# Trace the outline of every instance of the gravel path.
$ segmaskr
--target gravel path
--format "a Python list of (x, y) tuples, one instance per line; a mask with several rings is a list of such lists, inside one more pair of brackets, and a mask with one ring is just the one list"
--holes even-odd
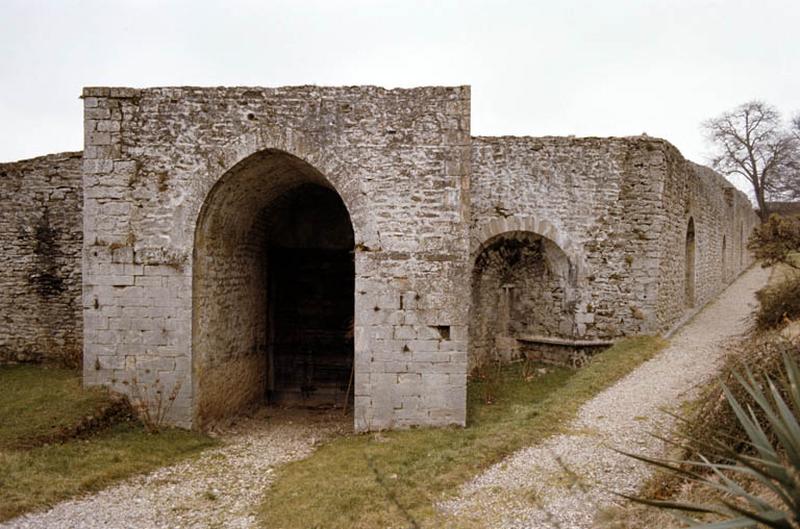
[[(753, 292), (765, 284), (768, 272), (754, 267), (680, 330), (665, 351), (583, 406), (568, 435), (557, 436), (540, 445), (521, 450), (467, 484), (460, 497), (441, 506), (452, 515), (456, 527), (467, 521), (491, 528), (590, 528), (596, 510), (616, 500), (609, 490), (633, 493), (649, 474), (649, 469), (616, 454), (607, 447), (621, 447), (628, 451), (658, 455), (664, 447), (648, 433), (671, 425), (671, 420), (661, 410), (671, 408), (690, 397), (694, 389), (716, 373), (726, 340), (740, 334), (755, 303)], [(222, 435), (225, 444), (194, 459), (132, 479), (88, 497), (63, 502), (48, 511), (23, 516), (0, 525), (0, 529), (197, 528), (249, 528), (255, 525), (254, 509), (273, 480), (274, 467), (309, 455), (319, 443), (349, 428), (339, 415), (312, 414), (300, 418), (290, 415), (246, 420)]]
[(754, 293), (766, 283), (769, 272), (755, 266), (742, 276), (715, 301), (690, 320), (671, 340), (668, 348), (626, 377), (585, 404), (570, 429), (571, 433), (554, 437), (542, 444), (521, 450), (491, 468), (464, 486), (459, 497), (442, 505), (443, 510), (452, 515), (454, 527), (470, 524), (495, 528), (591, 528), (594, 513), (618, 500), (611, 492), (635, 493), (650, 473), (650, 469), (609, 449), (615, 447), (631, 452), (658, 456), (664, 449), (664, 445), (649, 434), (672, 426), (672, 420), (662, 410), (673, 409), (691, 396), (698, 386), (708, 381), (717, 372), (727, 341), (743, 331), (756, 303)]
[(94, 529), (101, 528), (128, 529), (249, 528), (255, 525), (254, 509), (273, 480), (274, 468), (281, 464), (308, 456), (320, 442), (346, 430), (349, 424), (339, 413), (325, 414), (309, 412), (299, 417), (297, 413), (244, 420), (228, 431), (220, 433), (225, 445), (205, 452), (197, 458), (135, 478), (91, 496), (61, 503), (48, 511), (20, 517), (0, 525), (0, 529)]

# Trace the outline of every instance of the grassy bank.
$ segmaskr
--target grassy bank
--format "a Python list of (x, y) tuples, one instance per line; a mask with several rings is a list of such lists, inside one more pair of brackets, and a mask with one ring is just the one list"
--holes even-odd
[(283, 467), (261, 508), (260, 517), (263, 526), (275, 529), (409, 527), (413, 522), (425, 527), (439, 526), (434, 503), (457, 491), (460, 485), (483, 469), (522, 447), (538, 442), (565, 429), (583, 403), (633, 370), (663, 347), (664, 342), (658, 338), (644, 337), (625, 340), (599, 355), (585, 368), (579, 371), (556, 369), (530, 380), (523, 378), (520, 366), (512, 366), (501, 372), (501, 382), (492, 388), (495, 398), (491, 406), (483, 403), (484, 382), (470, 383), (468, 404), (468, 424), (467, 428), (418, 429), (367, 435), (354, 435), (338, 439), (320, 449), (307, 459)]
[(85, 389), (81, 387), (79, 374), (70, 370), (32, 366), (2, 366), (0, 370), (0, 492), (0, 521), (40, 508), (81, 493), (98, 490), (131, 475), (148, 471), (192, 455), (214, 444), (213, 440), (197, 433), (171, 429), (155, 434), (148, 434), (137, 421), (131, 419), (125, 405), (100, 388)]

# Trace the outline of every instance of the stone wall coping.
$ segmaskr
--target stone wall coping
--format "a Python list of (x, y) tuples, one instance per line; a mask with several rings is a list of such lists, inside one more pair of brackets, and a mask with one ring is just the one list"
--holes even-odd
[(0, 166), (6, 165), (23, 164), (34, 163), (62, 159), (66, 159), (81, 158), (83, 154), (83, 151), (63, 151), (65, 152), (52, 153), (14, 161), (0, 162)]
[(461, 97), (470, 98), (471, 85), (435, 86), (399, 87), (387, 88), (375, 85), (352, 85), (330, 86), (308, 85), (291, 85), (270, 87), (256, 86), (188, 86), (167, 86), (138, 88), (114, 86), (102, 87), (94, 86), (84, 87), (80, 98), (95, 97), (126, 98), (149, 93), (155, 93), (166, 91), (203, 93), (208, 92), (238, 94), (245, 92), (267, 93), (286, 92), (317, 92), (321, 95), (328, 93), (342, 94), (347, 93), (360, 94), (372, 92), (382, 96), (410, 94), (429, 93), (433, 96), (451, 94)]

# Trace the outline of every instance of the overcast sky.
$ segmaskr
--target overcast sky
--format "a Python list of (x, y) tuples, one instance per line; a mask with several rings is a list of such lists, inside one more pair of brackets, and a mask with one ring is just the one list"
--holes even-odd
[(788, 116), (800, 110), (800, 0), (647, 0), (447, 1), (269, 0), (236, 2), (128, 0), (70, 1), (0, 0), (0, 161), (11, 161), (54, 152), (82, 149), (82, 106), (78, 97), (83, 86), (243, 85), (272, 86), (303, 84), (338, 85), (373, 84), (391, 87), (468, 84), (472, 86), (472, 135), (551, 135), (604, 136), (648, 134), (668, 139), (688, 158), (705, 163), (708, 151), (699, 127), (700, 122), (753, 97), (772, 103)]

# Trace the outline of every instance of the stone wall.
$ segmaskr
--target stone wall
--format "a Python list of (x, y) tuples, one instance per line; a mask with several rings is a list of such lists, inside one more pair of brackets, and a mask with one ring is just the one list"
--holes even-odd
[[(564, 251), (574, 272), (574, 323), (571, 333), (548, 331), (549, 336), (568, 335), (576, 339), (607, 339), (627, 335), (661, 332), (669, 328), (693, 306), (701, 306), (753, 262), (743, 247), (757, 219), (745, 196), (713, 171), (684, 160), (678, 151), (666, 141), (647, 137), (619, 138), (574, 138), (478, 137), (473, 139), (471, 249), (473, 262), (486, 252), (488, 241), (509, 232), (531, 232), (546, 238)], [(689, 217), (693, 217), (695, 228), (694, 300), (690, 304), (686, 298), (686, 237)], [(546, 310), (547, 301), (543, 297), (541, 309)], [(723, 237), (726, 257), (722, 259)]]
[[(690, 309), (703, 306), (754, 261), (746, 248), (747, 239), (759, 220), (746, 196), (713, 170), (684, 160), (677, 150), (665, 142), (659, 174), (663, 177), (662, 220), (654, 231), (658, 237), (660, 255), (657, 320), (662, 330), (669, 328)], [(687, 269), (686, 242), (690, 218), (694, 229), (694, 271)], [(687, 289), (687, 282), (693, 285), (694, 289)], [(692, 298), (686, 290), (693, 290)]]
[(473, 139), (472, 203), (472, 252), (475, 259), (487, 240), (508, 231), (529, 231), (549, 239), (564, 251), (574, 271), (574, 320), (573, 337), (585, 339), (616, 337), (627, 334), (649, 333), (659, 330), (654, 317), (658, 291), (657, 284), (658, 254), (652, 229), (661, 214), (659, 180), (652, 175), (651, 159), (658, 151), (657, 142), (645, 139), (610, 138), (574, 138), (478, 137)]
[(82, 335), (81, 300), (82, 191), (81, 152), (55, 154), (18, 162), (0, 164), (0, 362), (47, 361), (76, 365), (80, 364)]
[[(236, 408), (257, 398), (251, 349), (263, 343), (263, 324), (248, 311), (265, 310), (258, 301), (262, 283), (245, 284), (255, 275), (252, 238), (259, 212), (286, 191), (306, 183), (336, 190), (349, 211), (355, 238), (355, 425), (358, 430), (414, 425), (464, 424), (465, 419), (468, 282), (467, 195), (470, 169), (469, 88), (389, 90), (374, 87), (294, 88), (161, 88), (138, 90), (123, 88), (88, 88), (84, 90), (85, 119), (84, 366), (85, 381), (131, 392), (131, 385), (181, 387), (171, 411), (171, 420), (184, 425), (199, 424), (198, 406), (207, 391), (220, 407), (230, 395)], [(206, 336), (218, 331), (229, 338), (224, 343), (226, 357), (242, 359), (215, 373)], [(234, 289), (256, 293), (222, 297), (202, 279), (214, 271)], [(227, 311), (227, 318), (214, 320), (208, 311)], [(239, 338), (222, 326), (241, 330)]]

